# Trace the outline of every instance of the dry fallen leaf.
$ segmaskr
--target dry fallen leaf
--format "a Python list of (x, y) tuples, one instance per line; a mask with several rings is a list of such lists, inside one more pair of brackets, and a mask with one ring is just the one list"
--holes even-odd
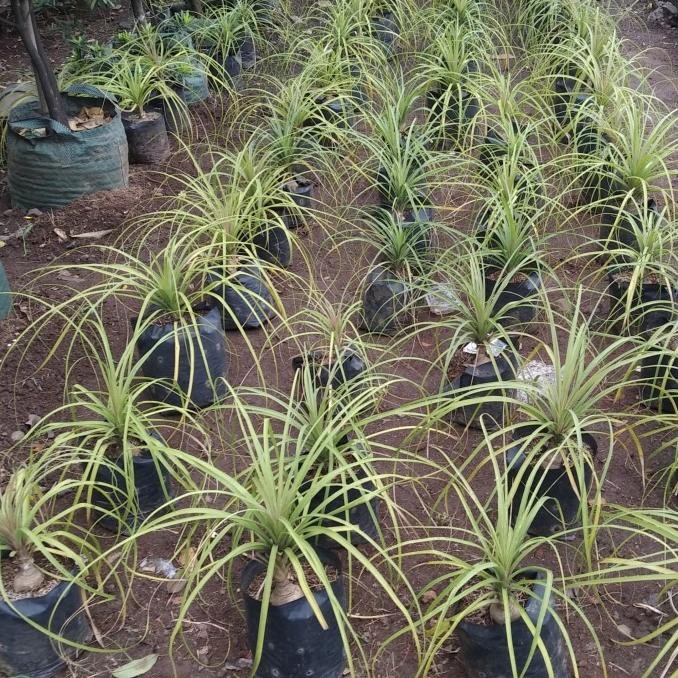
[(63, 229), (57, 228), (56, 227), (53, 231), (61, 241), (67, 241), (68, 237)]
[(71, 233), (69, 237), (76, 239), (85, 239), (89, 238), (94, 239), (98, 239), (103, 237), (113, 232), (114, 229), (104, 229), (106, 230), (95, 231), (75, 234)]

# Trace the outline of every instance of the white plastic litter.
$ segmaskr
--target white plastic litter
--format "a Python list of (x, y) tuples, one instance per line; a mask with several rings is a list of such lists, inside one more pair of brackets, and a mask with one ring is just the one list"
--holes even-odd
[[(543, 390), (546, 385), (555, 383), (555, 371), (553, 365), (538, 360), (534, 360), (529, 362), (521, 368), (516, 375), (517, 381), (530, 382), (536, 385), (538, 389)], [(517, 389), (516, 395), (518, 399), (524, 402), (529, 402), (529, 391), (524, 389)]]
[(431, 312), (436, 315), (441, 316), (450, 314), (459, 308), (460, 304), (458, 297), (453, 286), (449, 283), (434, 282), (426, 295), (426, 302)]
[(177, 569), (170, 560), (152, 557), (146, 557), (140, 562), (139, 567), (140, 571), (152, 573), (170, 579), (174, 579), (178, 573)]
[[(490, 343), (490, 352), (493, 357), (497, 357), (507, 346), (507, 344), (499, 339), (493, 339)], [(474, 342), (470, 342), (464, 346), (463, 351), (464, 352), (471, 355), (476, 355), (478, 352), (478, 345)]]

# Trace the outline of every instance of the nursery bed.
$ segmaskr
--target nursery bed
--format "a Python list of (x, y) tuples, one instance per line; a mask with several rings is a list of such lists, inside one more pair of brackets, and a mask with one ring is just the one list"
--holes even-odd
[[(131, 170), (129, 189), (85, 197), (53, 213), (25, 213), (11, 209), (5, 181), (0, 187), (0, 237), (0, 256), (15, 291), (20, 291), (36, 270), (50, 263), (98, 263), (103, 258), (98, 246), (118, 242), (124, 224), (162, 205), (177, 188), (158, 171), (136, 167)], [(89, 611), (105, 646), (81, 657), (60, 675), (87, 678), (106, 675), (129, 660), (156, 652), (161, 657), (146, 675), (150, 678), (164, 678), (173, 674), (167, 645), (178, 612), (180, 595), (169, 593), (165, 584), (136, 580), (130, 591), (124, 626), (120, 629), (116, 616), (120, 603), (106, 603)], [(607, 659), (610, 678), (638, 677), (656, 654), (658, 643), (627, 648), (618, 643), (653, 630), (672, 613), (668, 606), (658, 607), (658, 585), (641, 584), (603, 591), (605, 605), (581, 591), (571, 591), (595, 625)], [(213, 581), (192, 610), (184, 629), (186, 643), (192, 653), (178, 643), (173, 666), (178, 676), (200, 675), (230, 678), (247, 675), (250, 659), (240, 614)], [(42, 415), (63, 403), (63, 353), (56, 355), (40, 373), (31, 374), (44, 355), (36, 349), (19, 364), (19, 354), (11, 358), (0, 381), (0, 485), (21, 460), (1, 454), (29, 429), (32, 415)], [(669, 107), (678, 107), (678, 34), (675, 29), (645, 27), (640, 16), (624, 20), (620, 30), (641, 49), (651, 47), (644, 57), (656, 73), (650, 77), (656, 93)], [(653, 507), (663, 505), (663, 486), (643, 486), (641, 462), (634, 453), (630, 436), (618, 438), (602, 492), (606, 504)], [(335, 257), (319, 228), (311, 224), (307, 235), (301, 236), (318, 283), (331, 301), (340, 301), (343, 291), (355, 284), (358, 261), (367, 266), (365, 255), (352, 245)], [(388, 598), (365, 577), (361, 582), (362, 601), (351, 610), (351, 621), (369, 652), (398, 628), (398, 619)], [(411, 382), (389, 392), (384, 403), (401, 403), (418, 394), (413, 384), (430, 391), (436, 389), (435, 374), (423, 378), (418, 362), (428, 360), (441, 339), (429, 331), (398, 347), (394, 371)], [(270, 387), (287, 388), (293, 378), (291, 345), (268, 350), (263, 330), (248, 333)], [(454, 426), (418, 443), (418, 453), (426, 451), (430, 459), (443, 460), (440, 451), (459, 461), (480, 441), (480, 433)], [(407, 642), (400, 639), (380, 658), (376, 674), (385, 678), (408, 678), (416, 673), (416, 656)], [(596, 649), (581, 620), (572, 616), (569, 633), (574, 642), (580, 675), (590, 678), (601, 675)], [(37, 314), (36, 302), (20, 299), (7, 320), (0, 322), (0, 357)], [(441, 491), (439, 479), (398, 489), (398, 505), (415, 516), (422, 505), (430, 507)], [(17, 41), (11, 38), (0, 45), (0, 87), (25, 70), (27, 63)], [(196, 132), (197, 143), (209, 138), (233, 118), (227, 106), (197, 109)], [(172, 557), (173, 534), (154, 534), (139, 543), (139, 556)], [(123, 11), (103, 14), (83, 20), (88, 34), (105, 37), (127, 14)], [(454, 641), (439, 654), (431, 675), (462, 675)], [(65, 272), (56, 286), (46, 279), (40, 290), (53, 302), (63, 298), (62, 283), (82, 288), (88, 280)], [(114, 349), (121, 349), (126, 336), (118, 321), (125, 309), (109, 307), (105, 325)], [(233, 360), (229, 380), (235, 384), (257, 385), (259, 376), (246, 361)], [(45, 29), (47, 51), (58, 61), (66, 55), (59, 22)], [(620, 400), (604, 403), (608, 409), (624, 412), (638, 407), (638, 393), (626, 391)], [(292, 282), (278, 288), (288, 313), (299, 305), (299, 296)], [(175, 143), (172, 156), (163, 173), (189, 169), (190, 163)], [(493, 482), (488, 468), (481, 469), (474, 485), (480, 496), (489, 495)], [(459, 519), (459, 506), (453, 500), (439, 511), (440, 527)], [(47, 326), (38, 340), (41, 352), (49, 350), (59, 329)], [(571, 264), (559, 271), (563, 281), (575, 282), (582, 270)], [(409, 571), (415, 584), (426, 583), (426, 568)], [(244, 346), (241, 337), (228, 335), (233, 356)], [(306, 278), (305, 262), (297, 256), (291, 271)], [(71, 377), (88, 383), (87, 367), (79, 365)], [(319, 186), (320, 200), (332, 201), (331, 187)], [(547, 550), (538, 553), (543, 565), (555, 565)], [(647, 480), (660, 461), (643, 470)], [(218, 465), (239, 464), (223, 455)], [(641, 552), (646, 545), (640, 540), (631, 547)], [(457, 222), (461, 213), (450, 212), (446, 217)], [(395, 437), (384, 441), (396, 448), (400, 441)], [(555, 246), (566, 250), (570, 243), (564, 240)], [(374, 340), (385, 348), (388, 338)], [(119, 653), (110, 652), (115, 647), (125, 648)], [(653, 438), (644, 442), (652, 448)]]

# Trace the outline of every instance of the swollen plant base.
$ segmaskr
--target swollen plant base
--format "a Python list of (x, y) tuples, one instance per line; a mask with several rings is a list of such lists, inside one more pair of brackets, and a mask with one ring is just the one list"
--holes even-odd
[(74, 648), (57, 642), (38, 629), (33, 627), (27, 620), (69, 641), (85, 645), (91, 637), (91, 631), (83, 611), (83, 597), (80, 587), (61, 581), (45, 595), (23, 598), (12, 602), (0, 601), (0, 675), (30, 678), (50, 678), (58, 673), (65, 663), (65, 657), (74, 653)]
[[(261, 659), (255, 673), (256, 678), (301, 678), (308, 675), (317, 678), (338, 678), (343, 674), (345, 663), (343, 644), (337, 620), (328, 595), (324, 589), (313, 594), (328, 625), (328, 630), (323, 630), (307, 600), (303, 597), (278, 606), (269, 605)], [(250, 583), (265, 569), (263, 563), (251, 559), (246, 565), (241, 576), (241, 588), (245, 605), (249, 646), (254, 655), (256, 648), (261, 610), (261, 602), (249, 594)], [(346, 605), (343, 580), (340, 574), (332, 584), (333, 593), (344, 610)], [(329, 553), (319, 552), (322, 560), (332, 565), (340, 572), (340, 563), (337, 557)]]
[[(456, 632), (461, 648), (461, 660), (465, 668), (468, 678), (513, 678), (506, 629), (505, 624), (480, 624), (461, 621)], [(512, 644), (517, 666), (518, 674), (526, 678), (547, 678), (549, 674), (546, 661), (537, 647), (528, 665), (527, 662), (534, 640), (531, 630), (521, 618), (511, 623)], [(539, 632), (555, 678), (569, 678), (568, 662), (563, 638), (556, 621), (548, 609)], [(540, 573), (533, 587), (534, 597), (530, 597), (524, 608), (532, 623), (536, 625), (545, 591), (541, 581), (544, 575)], [(547, 604), (552, 607), (552, 599)]]

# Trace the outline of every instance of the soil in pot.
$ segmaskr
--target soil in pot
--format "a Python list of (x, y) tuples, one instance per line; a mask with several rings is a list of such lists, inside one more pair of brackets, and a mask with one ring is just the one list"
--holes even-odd
[(130, 533), (152, 513), (172, 498), (173, 492), (171, 476), (167, 468), (156, 463), (148, 450), (140, 449), (139, 453), (134, 455), (131, 460), (134, 488), (134, 496), (132, 508), (128, 506), (127, 484), (124, 473), (124, 458), (120, 455), (115, 455), (108, 465), (103, 464), (97, 469), (96, 480), (97, 489), (93, 492), (92, 499), (94, 505), (107, 513), (102, 513), (96, 520), (96, 524), (114, 532)]
[(542, 287), (542, 281), (539, 272), (535, 271), (515, 274), (508, 283), (500, 283), (501, 271), (494, 270), (487, 273), (485, 277), (485, 295), (488, 300), (494, 292), (498, 284), (501, 290), (497, 296), (492, 312), (499, 317), (499, 321), (503, 327), (517, 329), (533, 321), (536, 315), (537, 305), (534, 298)]
[[(303, 595), (287, 602), (269, 605), (264, 636), (261, 660), (255, 674), (256, 678), (299, 678), (305, 676), (315, 676), (319, 678), (337, 678), (342, 675), (345, 664), (344, 650), (338, 623), (327, 592), (309, 568), (305, 567), (305, 571), (316, 601), (328, 625), (324, 631)], [(264, 565), (258, 561), (252, 560), (245, 566), (241, 578), (241, 588), (245, 605), (249, 646), (253, 654), (256, 648), (265, 573)], [(326, 567), (326, 573), (331, 583), (333, 594), (345, 609), (345, 593), (339, 558), (330, 553), (318, 552)], [(291, 590), (291, 597), (300, 595), (294, 589), (300, 590), (293, 576), (287, 587)]]
[[(528, 456), (524, 451), (526, 442), (518, 442), (507, 451), (507, 467), (509, 482), (520, 483), (512, 502), (512, 514), (517, 514), (524, 491), (530, 491), (540, 497), (549, 497), (537, 513), (529, 531), (531, 535), (550, 536), (576, 524), (581, 512), (582, 501), (586, 501), (586, 497), (580, 497), (579, 486), (572, 483), (579, 483), (577, 466), (571, 462), (566, 468), (566, 461), (560, 456), (547, 451), (543, 463), (549, 465), (540, 467), (534, 480), (530, 483), (529, 478), (532, 467), (521, 468), (528, 460)], [(593, 475), (592, 462), (597, 453), (597, 442), (591, 434), (584, 433), (581, 438), (586, 449), (582, 451), (585, 489), (589, 489)], [(525, 426), (518, 429), (513, 437), (516, 442), (522, 440), (535, 431), (534, 427)]]
[(395, 332), (406, 325), (412, 319), (409, 310), (411, 299), (411, 288), (403, 278), (383, 265), (378, 265), (368, 273), (364, 287), (362, 305), (363, 325), (371, 333), (390, 334)]
[[(2, 566), (0, 572), (9, 600), (0, 600), (0, 675), (23, 676), (27, 678), (50, 678), (58, 673), (65, 663), (65, 659), (76, 651), (73, 647), (59, 643), (29, 624), (27, 620), (69, 641), (85, 644), (91, 639), (91, 631), (83, 611), (83, 596), (80, 588), (65, 581), (47, 580), (37, 591), (15, 594), (11, 589), (11, 582), (14, 577), (14, 565), (4, 552), (0, 552)], [(45, 563), (47, 571), (52, 567)], [(38, 558), (36, 564), (41, 565)]]
[[(490, 400), (490, 398), (512, 396), (511, 390), (502, 385), (502, 382), (515, 379), (515, 365), (517, 358), (511, 354), (512, 348), (505, 345), (491, 360), (484, 348), (476, 349), (481, 351), (481, 355), (469, 353), (470, 346), (460, 348), (455, 354), (448, 369), (446, 392), (453, 398), (458, 397), (461, 390), (475, 387), (473, 392), (465, 397), (476, 399), (480, 397), (489, 399), (479, 403), (459, 406), (450, 414), (453, 422), (474, 428), (484, 427), (490, 430), (494, 430), (503, 426), (507, 415), (506, 406), (503, 402)], [(488, 385), (485, 389), (474, 390), (481, 385)]]
[(666, 350), (660, 354), (644, 358), (641, 364), (642, 398), (644, 405), (661, 413), (678, 414), (678, 337), (674, 337), (670, 342)]
[(169, 139), (163, 114), (156, 110), (151, 110), (142, 116), (126, 113), (121, 116), (127, 139), (130, 162), (138, 164), (158, 164), (163, 162), (169, 157), (170, 151)]
[[(205, 408), (222, 399), (226, 393), (226, 377), (229, 360), (225, 335), (223, 330), (220, 308), (196, 310), (196, 323), (180, 325), (172, 318), (162, 318), (143, 329), (137, 339), (137, 351), (143, 359), (142, 372), (145, 377), (153, 380), (149, 385), (150, 396), (155, 400), (179, 408), (187, 401), (192, 408)], [(135, 318), (131, 321), (135, 326), (139, 320)]]
[[(461, 621), (456, 632), (461, 650), (461, 660), (465, 668), (468, 678), (513, 678), (508, 641), (505, 624), (492, 621), (488, 608), (487, 612), (482, 618)], [(534, 641), (533, 633), (521, 617), (511, 622), (511, 640), (518, 671), (525, 678), (545, 678), (549, 675), (546, 662), (539, 649), (536, 649), (529, 663), (527, 663)], [(557, 623), (549, 609), (544, 617), (540, 630), (540, 637), (544, 644), (553, 672), (554, 678), (569, 678), (569, 672), (566, 647)], [(523, 606), (530, 620), (536, 625), (544, 597), (543, 574), (540, 573), (532, 589), (535, 596), (517, 602)], [(552, 598), (549, 602), (549, 608), (553, 603)]]

